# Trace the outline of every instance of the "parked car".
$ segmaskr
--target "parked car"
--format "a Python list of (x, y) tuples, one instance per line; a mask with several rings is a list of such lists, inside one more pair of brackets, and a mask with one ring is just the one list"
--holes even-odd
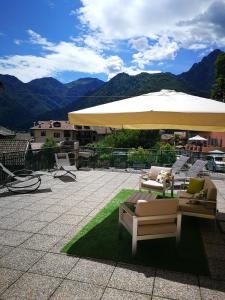
[(208, 161), (206, 166), (208, 170), (213, 171), (225, 171), (225, 155), (217, 155), (219, 154), (215, 155), (211, 154), (212, 155), (207, 155), (206, 157), (207, 161)]

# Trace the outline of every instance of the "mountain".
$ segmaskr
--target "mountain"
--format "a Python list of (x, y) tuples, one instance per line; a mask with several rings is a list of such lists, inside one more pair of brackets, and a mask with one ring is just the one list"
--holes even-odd
[(0, 124), (13, 129), (17, 129), (29, 127), (32, 122), (37, 119), (39, 115), (46, 114), (58, 109), (60, 110), (71, 103), (75, 102), (82, 96), (93, 91), (105, 83), (99, 79), (91, 78), (85, 78), (74, 81), (69, 84), (63, 84), (57, 80), (50, 77), (32, 80), (30, 83), (24, 83), (15, 77), (8, 75), (0, 75), (0, 82), (4, 85), (4, 89), (0, 93)]
[(26, 84), (16, 78), (16, 77), (8, 75), (0, 75), (0, 80), (3, 84), (5, 88), (0, 94), (0, 124), (7, 127), (12, 128), (16, 128), (20, 124), (27, 118), (37, 115), (41, 110), (46, 111), (53, 109), (47, 105), (46, 102), (41, 99), (32, 93), (29, 89)]
[(8, 127), (12, 129), (29, 128), (33, 121), (55, 119), (67, 119), (67, 112), (114, 101), (146, 93), (159, 91), (162, 89), (170, 89), (204, 97), (210, 97), (210, 92), (215, 79), (215, 63), (217, 56), (223, 51), (215, 50), (207, 56), (203, 58), (200, 62), (193, 65), (190, 70), (181, 74), (177, 75), (170, 73), (159, 73), (155, 74), (143, 73), (133, 76), (123, 73), (118, 74), (106, 83), (96, 78), (84, 78), (64, 84), (55, 79), (50, 77), (32, 80), (30, 83), (23, 83), (14, 76), (4, 75), (0, 75), (0, 81), (5, 88), (0, 90), (0, 125)]
[(202, 59), (201, 62), (193, 64), (189, 71), (183, 73), (178, 76), (181, 79), (185, 80), (191, 87), (197, 91), (198, 91), (198, 94), (206, 97), (210, 97), (211, 93), (212, 85), (214, 84), (215, 78), (215, 62), (219, 54), (224, 53), (220, 50), (217, 49), (213, 51), (207, 56)]
[(202, 59), (199, 63), (195, 63), (190, 69), (190, 70), (179, 75), (175, 75), (170, 73), (156, 73), (158, 74), (141, 73), (135, 76), (131, 76), (125, 73), (121, 73), (117, 75), (94, 92), (89, 95), (90, 97), (79, 99), (77, 103), (72, 103), (65, 108), (68, 112), (88, 107), (102, 104), (141, 94), (160, 91), (162, 89), (170, 89), (187, 93), (203, 97), (210, 98), (212, 86), (215, 80), (215, 62), (218, 55), (223, 52), (217, 49), (213, 51), (207, 56)]
[(93, 92), (102, 86), (104, 83), (103, 81), (96, 78), (81, 78), (79, 79), (71, 82), (65, 85), (69, 88), (68, 89), (67, 96), (73, 96), (80, 97), (86, 94)]
[(182, 78), (178, 78), (176, 75), (169, 73), (164, 73), (150, 74), (144, 72), (134, 76), (131, 76), (125, 73), (121, 73), (117, 75), (94, 92), (90, 94), (85, 98), (81, 99), (73, 105), (68, 106), (67, 108), (73, 108), (72, 110), (84, 108), (97, 105), (114, 101), (121, 99), (139, 95), (152, 92), (159, 91), (162, 89), (168, 89), (177, 90), (189, 93), (196, 93)]

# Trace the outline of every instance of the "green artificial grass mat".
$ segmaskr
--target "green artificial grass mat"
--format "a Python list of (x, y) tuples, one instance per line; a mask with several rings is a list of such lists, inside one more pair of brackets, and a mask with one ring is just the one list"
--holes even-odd
[(187, 272), (202, 275), (209, 275), (207, 260), (205, 254), (200, 232), (198, 226), (197, 218), (185, 217), (182, 218), (182, 225), (181, 240), (177, 248), (175, 238), (170, 238), (150, 240), (138, 241), (136, 256), (132, 257), (131, 252), (131, 235), (121, 226), (120, 231), (118, 225), (119, 205), (125, 201), (136, 190), (122, 190), (86, 225), (63, 247), (62, 252), (69, 254), (87, 258), (108, 260), (133, 264), (156, 267), (164, 269), (182, 272)]

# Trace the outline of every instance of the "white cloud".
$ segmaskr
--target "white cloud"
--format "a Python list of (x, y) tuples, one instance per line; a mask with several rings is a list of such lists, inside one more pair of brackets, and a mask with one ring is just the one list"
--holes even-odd
[(50, 47), (54, 45), (53, 43), (47, 41), (47, 39), (43, 37), (39, 34), (30, 29), (28, 29), (27, 32), (30, 36), (30, 42), (34, 44), (38, 44), (44, 46)]
[[(216, 46), (225, 46), (225, 0), (162, 0), (158, 1), (140, 0), (81, 0), (83, 6), (79, 9), (71, 11), (71, 15), (80, 19), (80, 35), (70, 38), (70, 42), (62, 41), (54, 44), (31, 29), (27, 31), (29, 38), (29, 43), (39, 46), (42, 51), (40, 55), (19, 55), (0, 57), (0, 74), (12, 74), (25, 81), (44, 76), (54, 76), (65, 71), (83, 72), (92, 74), (105, 73), (110, 78), (120, 72), (126, 72), (132, 75), (137, 74), (142, 71), (152, 73), (149, 67), (154, 63), (159, 66), (166, 60), (173, 60), (180, 48), (186, 48), (194, 51), (207, 50)], [(28, 42), (15, 39), (14, 43), (19, 44)], [(125, 62), (120, 55), (126, 55), (126, 64)], [(131, 61), (127, 62), (131, 57)]]
[(44, 44), (50, 46), (44, 46), (44, 48), (48, 50), (48, 54), (42, 56), (26, 55), (17, 55), (0, 58), (0, 74), (10, 74), (15, 76), (25, 82), (29, 81), (33, 79), (48, 76), (54, 76), (58, 73), (65, 71), (83, 72), (92, 73), (99, 73), (104, 71), (105, 67), (105, 59), (90, 49), (79, 47), (72, 43), (62, 42), (54, 46), (52, 43), (45, 42)]
[(148, 39), (145, 37), (139, 37), (141, 38), (132, 39), (128, 42), (131, 44), (132, 48), (137, 50), (140, 51), (145, 50), (147, 49), (149, 45), (148, 43)]
[(176, 55), (176, 52), (179, 48), (178, 44), (174, 41), (170, 41), (168, 37), (164, 36), (161, 36), (158, 41), (153, 45), (148, 45), (150, 46), (144, 48), (143, 51), (139, 51), (139, 52), (133, 55), (133, 62), (137, 64), (140, 68), (144, 68), (144, 66), (152, 62), (153, 61), (158, 61), (168, 59), (174, 59)]
[(225, 0), (220, 0), (218, 1), (213, 1), (208, 7), (205, 11), (197, 15), (189, 20), (184, 20), (177, 25), (188, 34), (183, 37), (184, 44), (187, 43), (195, 43), (206, 44), (207, 46), (214, 45), (218, 47), (225, 47)]
[(14, 42), (16, 45), (20, 45), (24, 42), (23, 41), (19, 39), (15, 39)]
[(204, 49), (208, 47), (206, 44), (200, 43), (195, 43), (191, 44), (188, 48), (188, 49), (193, 50), (197, 50)]
[(184, 0), (164, 0), (158, 1), (140, 0), (106, 0), (82, 0), (83, 5), (78, 11), (82, 23), (87, 25), (91, 30), (99, 32), (106, 38), (115, 40), (118, 39), (129, 39), (143, 36), (154, 39), (158, 36), (167, 33), (170, 35), (175, 29), (179, 29), (178, 22), (191, 19), (196, 16), (204, 12), (213, 1), (214, 0), (192, 0), (191, 2)]
[[(225, 46), (225, 0), (194, 0), (190, 1), (184, 0), (163, 0), (159, 1), (139, 0), (82, 0), (83, 5), (76, 13), (79, 17), (83, 25), (87, 26), (88, 30), (91, 30), (93, 36), (101, 36), (101, 39), (106, 39), (114, 42), (128, 40), (131, 48), (138, 51), (134, 57), (138, 64), (145, 64), (153, 60), (173, 58), (176, 53), (181, 47), (193, 50), (201, 49), (209, 47), (213, 45), (218, 47)], [(160, 46), (160, 39), (163, 37), (168, 39), (166, 45), (169, 49), (168, 51)], [(150, 40), (154, 46), (147, 46)], [(154, 43), (158, 43), (155, 47)]]
[(79, 46), (72, 42), (61, 42), (57, 44), (53, 44), (30, 29), (29, 34), (33, 37), (31, 42), (40, 45), (45, 50), (47, 50), (47, 54), (43, 54), (42, 56), (26, 55), (17, 55), (4, 57), (0, 58), (0, 73), (13, 75), (25, 82), (27, 82), (33, 79), (49, 76), (55, 76), (60, 73), (66, 71), (82, 72), (91, 74), (106, 73), (110, 78), (121, 72), (134, 72), (135, 70), (131, 68), (126, 68), (122, 59), (118, 56), (114, 56), (112, 55), (107, 57), (99, 52), (84, 46)]

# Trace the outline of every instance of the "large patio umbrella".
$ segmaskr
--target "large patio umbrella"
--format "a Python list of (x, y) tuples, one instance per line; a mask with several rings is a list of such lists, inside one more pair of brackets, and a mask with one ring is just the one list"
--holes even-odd
[(203, 137), (199, 136), (201, 135), (197, 135), (188, 139), (190, 140), (188, 141), (198, 141), (202, 142), (207, 141), (207, 139)]
[(163, 91), (146, 94), (109, 103), (72, 112), (69, 113), (69, 120), (70, 124), (96, 126), (105, 126), (117, 128), (138, 129), (180, 129), (189, 130), (212, 131), (218, 131), (225, 132), (225, 104), (220, 102), (183, 93), (167, 90), (161, 90)]

